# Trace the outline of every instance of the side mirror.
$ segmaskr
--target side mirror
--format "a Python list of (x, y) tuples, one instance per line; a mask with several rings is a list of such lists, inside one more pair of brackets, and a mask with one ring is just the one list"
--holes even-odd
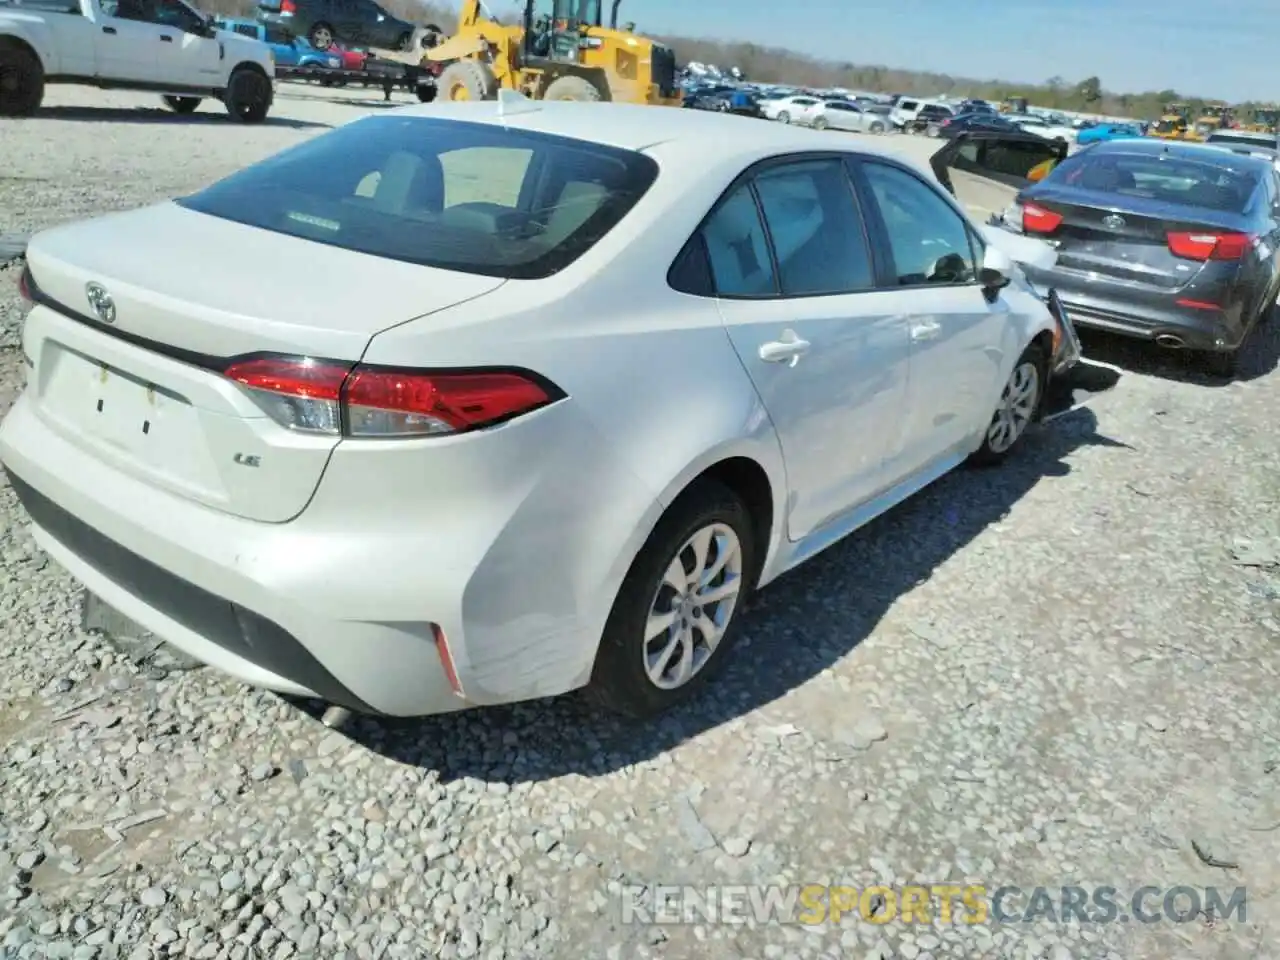
[(978, 280), (989, 302), (994, 302), (1000, 290), (1009, 285), (1015, 265), (1013, 260), (1002, 250), (989, 244), (985, 250), (981, 267), (978, 272)]

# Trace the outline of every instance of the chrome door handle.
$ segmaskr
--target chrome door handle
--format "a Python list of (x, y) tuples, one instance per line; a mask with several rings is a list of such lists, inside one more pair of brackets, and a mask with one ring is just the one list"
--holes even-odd
[(910, 329), (910, 333), (911, 339), (917, 341), (930, 340), (935, 338), (941, 330), (941, 325), (935, 321), (927, 321), (917, 324), (913, 324)]
[(794, 331), (787, 329), (780, 340), (762, 344), (759, 349), (759, 356), (762, 361), (777, 363), (785, 362), (790, 367), (794, 367), (798, 362), (800, 358), (809, 352), (811, 345), (808, 341), (798, 338)]

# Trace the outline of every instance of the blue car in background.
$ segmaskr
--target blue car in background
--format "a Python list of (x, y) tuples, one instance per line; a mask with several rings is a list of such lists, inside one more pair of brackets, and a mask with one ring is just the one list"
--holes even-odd
[(218, 28), (260, 40), (271, 48), (277, 67), (310, 67), (339, 70), (342, 66), (342, 59), (337, 53), (318, 50), (304, 38), (296, 37), (273, 25), (268, 25), (249, 19), (214, 17), (214, 24)]
[(1120, 139), (1126, 139), (1142, 137), (1143, 133), (1137, 125), (1131, 124), (1099, 124), (1079, 131), (1076, 137), (1076, 143), (1082, 146), (1090, 144)]

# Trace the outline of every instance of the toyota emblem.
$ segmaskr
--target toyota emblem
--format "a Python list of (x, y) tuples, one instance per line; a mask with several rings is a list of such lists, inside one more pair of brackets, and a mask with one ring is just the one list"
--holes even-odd
[(106, 324), (113, 324), (116, 319), (116, 308), (112, 297), (103, 286), (95, 282), (89, 282), (85, 288), (86, 296), (89, 304), (99, 319)]
[(1117, 230), (1121, 229), (1126, 225), (1126, 221), (1121, 217), (1115, 214), (1109, 214), (1102, 219), (1102, 224), (1112, 230)]

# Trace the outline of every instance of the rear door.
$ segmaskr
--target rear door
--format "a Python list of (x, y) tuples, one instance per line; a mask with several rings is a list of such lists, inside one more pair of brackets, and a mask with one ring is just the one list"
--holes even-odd
[(114, 81), (136, 81), (151, 84), (159, 79), (159, 53), (161, 29), (153, 20), (153, 5), (151, 0), (103, 0), (100, 6), (103, 15), (95, 39), (97, 78)]
[(777, 431), (785, 459), (789, 487), (787, 533), (791, 540), (802, 539), (876, 494), (881, 487), (886, 449), (899, 432), (905, 397), (908, 351), (904, 321), (883, 298), (873, 295), (875, 271), (865, 226), (843, 163), (839, 158), (792, 158), (760, 169), (754, 176), (730, 190), (700, 230), (727, 332)]

